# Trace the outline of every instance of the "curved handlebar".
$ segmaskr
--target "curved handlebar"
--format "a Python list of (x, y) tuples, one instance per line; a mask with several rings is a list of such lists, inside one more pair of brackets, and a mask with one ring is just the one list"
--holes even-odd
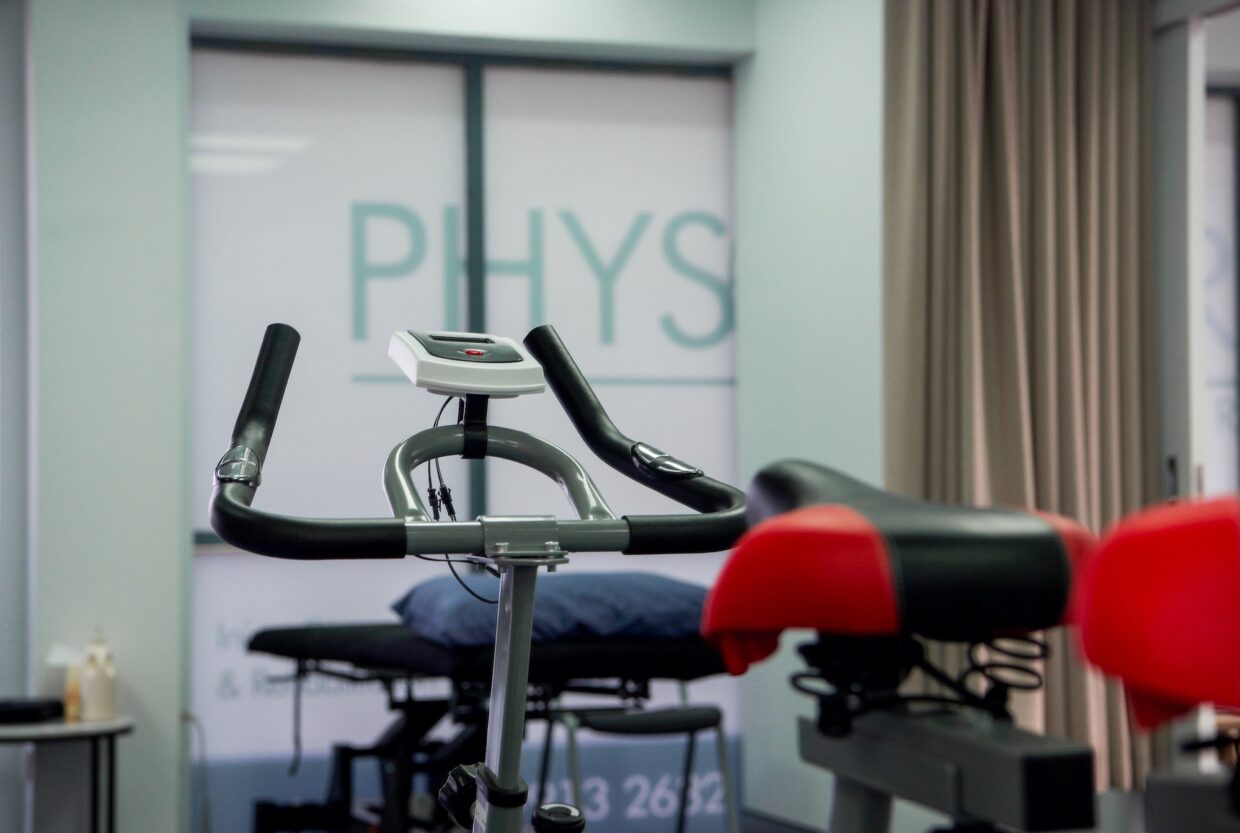
[(627, 437), (615, 426), (552, 325), (543, 325), (532, 330), (523, 341), (527, 349), (542, 364), (547, 381), (578, 432), (596, 455), (613, 468), (670, 498), (703, 514), (626, 516), (631, 532), (630, 545), (624, 552), (631, 554), (667, 552), (707, 552), (730, 548), (745, 530), (745, 495), (738, 490), (704, 475), (702, 471), (650, 446)]
[(398, 519), (308, 519), (272, 514), (250, 508), (256, 488), (242, 483), (222, 482), (217, 484), (211, 506), (211, 525), (218, 535), (231, 545), (257, 554), (303, 560), (405, 558), (407, 545), (405, 525)]
[(276, 515), (251, 509), (251, 503), (261, 480), (261, 472), (300, 340), (296, 329), (276, 322), (267, 328), (243, 403), (234, 428), (231, 447), (216, 467), (216, 484), (211, 503), (210, 521), (214, 530), (228, 543), (248, 551), (271, 556), (301, 559), (374, 558), (402, 558), (406, 553), (406, 535), (403, 521), (392, 519), (334, 520), (306, 519)]
[[(458, 543), (474, 551), (482, 533), (478, 523), (439, 525), (396, 519), (323, 520), (276, 515), (251, 508), (300, 339), (295, 329), (281, 323), (268, 326), (233, 434), (231, 447), (218, 463), (210, 516), (212, 527), (229, 544), (260, 554), (297, 559), (400, 558), (433, 543), (435, 552), (444, 552), (446, 544)], [(616, 428), (553, 328), (547, 325), (533, 330), (525, 340), (526, 347), (542, 363), (547, 381), (593, 453), (625, 475), (703, 514), (624, 516), (628, 529), (626, 554), (709, 552), (729, 548), (745, 529), (745, 498), (742, 492), (704, 475), (702, 471), (647, 444), (629, 439)], [(613, 540), (591, 525), (619, 523), (615, 521), (582, 520), (561, 525), (578, 541), (600, 542)]]

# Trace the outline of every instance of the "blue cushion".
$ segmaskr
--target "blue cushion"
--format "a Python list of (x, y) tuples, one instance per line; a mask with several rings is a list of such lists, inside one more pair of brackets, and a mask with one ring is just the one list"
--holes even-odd
[[(539, 574), (533, 626), (533, 642), (590, 641), (613, 638), (636, 639), (682, 639), (698, 635), (707, 588), (652, 574), (628, 572), (612, 573), (579, 573)], [(494, 644), (497, 608), (472, 598), (448, 575), (419, 583), (391, 606), (407, 626), (424, 639), (455, 647), (476, 647)], [(499, 581), (490, 575), (461, 571), (463, 580), (478, 594), (490, 599), (498, 599)]]

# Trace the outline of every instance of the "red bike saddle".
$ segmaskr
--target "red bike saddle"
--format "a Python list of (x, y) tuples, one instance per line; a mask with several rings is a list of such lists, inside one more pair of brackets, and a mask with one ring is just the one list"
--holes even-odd
[(1075, 600), (1084, 655), (1102, 670), (1121, 679), (1126, 685), (1133, 717), (1140, 726), (1152, 727), (1203, 702), (1240, 707), (1240, 545), (1240, 499), (1227, 499), (1165, 505), (1130, 516), (1109, 531), (1083, 571)]
[(753, 526), (737, 544), (707, 598), (702, 633), (720, 648), (730, 672), (737, 674), (776, 651), (779, 634), (786, 628), (809, 628), (823, 633), (870, 636), (912, 634), (943, 640), (971, 642), (1053, 626), (1064, 621), (1074, 570), (1094, 544), (1093, 536), (1074, 522), (1055, 516), (923, 502), (886, 492), (824, 467), (801, 461), (783, 461), (764, 468), (751, 484), (748, 513)]

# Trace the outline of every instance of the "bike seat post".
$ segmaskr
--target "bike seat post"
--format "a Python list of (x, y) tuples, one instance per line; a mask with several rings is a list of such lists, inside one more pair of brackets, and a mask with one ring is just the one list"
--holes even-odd
[(828, 833), (886, 833), (890, 828), (892, 797), (889, 793), (873, 788), (846, 776), (835, 774), (831, 813)]

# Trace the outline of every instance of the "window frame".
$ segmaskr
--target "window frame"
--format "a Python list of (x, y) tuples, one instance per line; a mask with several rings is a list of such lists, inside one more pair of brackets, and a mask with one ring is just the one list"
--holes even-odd
[[(466, 255), (465, 314), (467, 330), (479, 333), (486, 331), (486, 240), (485, 217), (487, 192), (485, 170), (485, 70), (498, 67), (518, 67), (681, 77), (735, 79), (731, 63), (670, 63), (665, 61), (621, 60), (594, 60), (497, 53), (470, 53), (390, 47), (350, 46), (317, 42), (294, 42), (194, 35), (189, 40), (190, 53), (200, 50), (255, 54), (345, 58), (454, 66), (463, 69), (465, 165), (465, 233)], [(469, 504), (477, 515), (487, 513), (488, 479), (485, 459), (469, 461)], [(212, 531), (194, 530), (195, 546), (223, 543)]]
[[(1240, 284), (1240, 84), (1208, 84), (1206, 90), (1206, 99), (1230, 101), (1232, 111), (1233, 165), (1233, 257), (1237, 283)], [(1238, 285), (1235, 321), (1236, 331), (1240, 335), (1240, 285)], [(1240, 345), (1237, 347), (1235, 373), (1240, 381)], [(1237, 465), (1240, 472), (1240, 442), (1238, 442)]]

